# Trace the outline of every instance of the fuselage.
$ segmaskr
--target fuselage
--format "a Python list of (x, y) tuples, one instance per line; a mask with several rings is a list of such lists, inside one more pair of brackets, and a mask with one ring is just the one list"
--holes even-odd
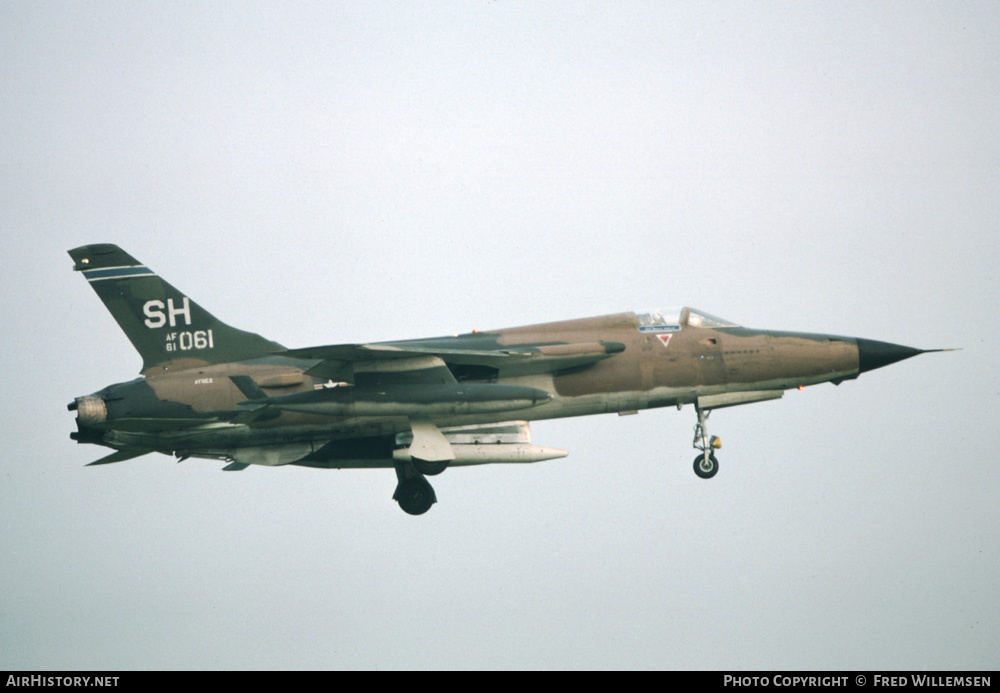
[(89, 464), (104, 465), (155, 453), (224, 460), (228, 471), (289, 464), (327, 468), (392, 467), (398, 479), (393, 497), (407, 514), (422, 515), (437, 499), (426, 477), (442, 473), (449, 466), (535, 462), (567, 456), (567, 451), (536, 445), (530, 438), (529, 421), (693, 404), (696, 414), (694, 473), (707, 480), (718, 472), (719, 437), (708, 435), (706, 421), (711, 410), (779, 398), (786, 389), (855, 378), (861, 373), (921, 353), (918, 349), (848, 337), (749, 329), (689, 307), (633, 312), (443, 337), (371, 344), (336, 344), (290, 350), (262, 336), (226, 324), (118, 246), (102, 242), (69, 250), (74, 263), (142, 358), (141, 377), (74, 400), (68, 407), (77, 412), (76, 441), (110, 447), (115, 451)]
[[(277, 355), (248, 360), (147, 373), (143, 378), (114, 385), (78, 401), (81, 432), (117, 447), (145, 447), (168, 453), (216, 456), (245, 446), (306, 445), (313, 449), (339, 439), (388, 437), (409, 431), (411, 419), (429, 420), (441, 428), (517, 420), (527, 421), (697, 404), (700, 398), (750, 392), (772, 393), (807, 385), (856, 378), (861, 368), (858, 339), (817, 334), (765, 331), (730, 325), (698, 326), (686, 315), (675, 324), (643, 328), (640, 313), (619, 314), (429, 339), (384, 343), (388, 347), (473, 353), (582, 344), (612, 345), (613, 356), (580, 366), (522, 375), (505, 373), (503, 368), (450, 366), (458, 386), (386, 386), (334, 382), (308, 373), (317, 361)], [(244, 383), (249, 383), (272, 402), (267, 413), (242, 424), (237, 416), (253, 401)]]

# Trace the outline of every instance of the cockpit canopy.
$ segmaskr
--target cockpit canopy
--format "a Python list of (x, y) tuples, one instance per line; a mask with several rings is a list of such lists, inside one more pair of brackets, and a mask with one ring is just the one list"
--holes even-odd
[(689, 307), (675, 307), (634, 313), (639, 321), (639, 332), (664, 332), (677, 331), (687, 326), (706, 328), (734, 327), (739, 325), (733, 322)]

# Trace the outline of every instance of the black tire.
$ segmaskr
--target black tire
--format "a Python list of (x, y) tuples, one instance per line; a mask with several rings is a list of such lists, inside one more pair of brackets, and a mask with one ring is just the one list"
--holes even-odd
[(450, 460), (436, 461), (428, 461), (415, 458), (412, 458), (412, 463), (417, 471), (427, 476), (435, 476), (442, 473), (450, 465)]
[(431, 486), (422, 478), (413, 478), (400, 483), (394, 497), (403, 511), (411, 515), (421, 515), (427, 512), (436, 500)]
[(718, 461), (714, 455), (710, 453), (708, 457), (708, 466), (704, 466), (705, 459), (703, 454), (699, 454), (694, 460), (693, 468), (696, 475), (701, 478), (705, 479), (709, 479), (713, 477), (717, 474), (719, 467)]

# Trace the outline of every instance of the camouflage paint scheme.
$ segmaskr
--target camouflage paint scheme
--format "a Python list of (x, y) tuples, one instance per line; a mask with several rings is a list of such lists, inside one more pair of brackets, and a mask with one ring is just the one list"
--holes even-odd
[(143, 358), (142, 377), (75, 399), (68, 408), (77, 412), (77, 441), (108, 446), (116, 451), (92, 464), (116, 462), (154, 452), (227, 461), (226, 470), (244, 470), (249, 464), (396, 468), (398, 483), (394, 498), (411, 514), (423, 514), (437, 500), (425, 477), (459, 465), (538, 461), (565, 456), (567, 452), (531, 444), (527, 421), (615, 412), (623, 414), (656, 407), (694, 405), (697, 415), (695, 472), (706, 479), (716, 474), (718, 441), (705, 433), (707, 415), (712, 409), (778, 398), (787, 389), (856, 378), (859, 374), (924, 352), (918, 349), (851, 337), (748, 329), (688, 308), (612, 315), (443, 337), (374, 344), (348, 344), (289, 350), (265, 338), (227, 326), (118, 247), (99, 243), (68, 252)]

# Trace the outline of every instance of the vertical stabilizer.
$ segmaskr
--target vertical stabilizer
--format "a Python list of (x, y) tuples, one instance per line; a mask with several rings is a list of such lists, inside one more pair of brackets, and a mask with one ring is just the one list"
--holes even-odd
[(75, 263), (74, 270), (82, 272), (143, 359), (143, 371), (160, 370), (251, 359), (284, 350), (282, 346), (256, 334), (236, 329), (223, 323), (116, 245), (110, 244), (93, 244), (68, 251)]

